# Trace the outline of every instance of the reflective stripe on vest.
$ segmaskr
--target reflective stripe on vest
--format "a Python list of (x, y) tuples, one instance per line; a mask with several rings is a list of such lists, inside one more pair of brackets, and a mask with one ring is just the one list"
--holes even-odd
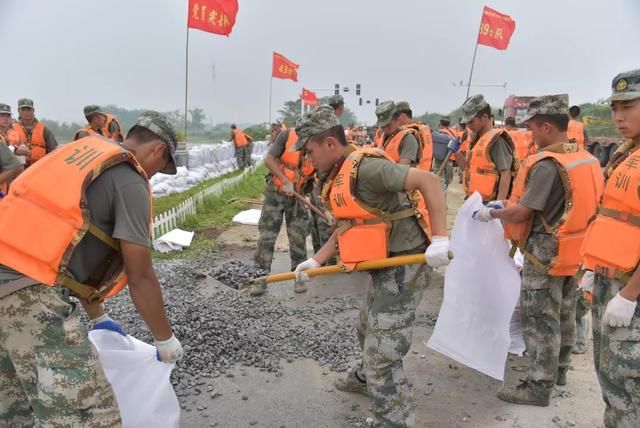
[[(597, 159), (584, 150), (579, 150), (575, 144), (563, 143), (547, 147), (542, 151), (527, 158), (523, 163), (513, 184), (512, 194), (507, 206), (516, 206), (526, 191), (528, 177), (533, 167), (539, 162), (546, 159), (553, 159), (559, 170), (565, 193), (565, 203), (563, 215), (556, 224), (549, 224), (538, 211), (535, 215), (539, 217), (548, 232), (557, 244), (558, 252), (548, 265), (544, 265), (529, 253), (525, 254), (539, 269), (552, 276), (574, 276), (578, 270), (581, 260), (579, 252), (589, 222), (596, 213), (598, 201), (604, 186), (604, 178)], [(523, 252), (533, 223), (533, 216), (527, 221), (518, 223), (504, 222), (505, 237), (514, 241)]]
[(46, 155), (46, 142), (44, 137), (45, 125), (42, 123), (37, 121), (29, 134), (23, 124), (17, 122), (12, 125), (14, 130), (18, 135), (20, 140), (24, 142), (28, 146), (31, 151), (31, 155), (29, 164), (32, 164), (39, 160)]
[(568, 140), (575, 140), (577, 143), (579, 148), (584, 149), (585, 145), (584, 130), (584, 125), (583, 123), (573, 119), (570, 119), (568, 125), (567, 134)]

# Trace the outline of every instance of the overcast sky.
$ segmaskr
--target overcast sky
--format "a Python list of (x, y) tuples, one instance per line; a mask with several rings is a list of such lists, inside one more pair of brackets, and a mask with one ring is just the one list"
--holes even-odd
[[(507, 51), (479, 46), (473, 82), (493, 84), (507, 83), (507, 87), (472, 87), (472, 93), (484, 93), (491, 105), (502, 105), (507, 94), (533, 95), (568, 92), (572, 104), (593, 101), (608, 96), (611, 78), (618, 72), (640, 67), (640, 0), (483, 0), (239, 0), (240, 8), (233, 34), (228, 38), (190, 29), (189, 106), (204, 108), (210, 121), (262, 122), (267, 120), (272, 51), (278, 51), (300, 65), (299, 82), (273, 79), (273, 119), (284, 101), (298, 97), (302, 88), (332, 88), (335, 83), (352, 87), (361, 82), (365, 98), (408, 100), (418, 115), (426, 111), (447, 112), (464, 102), (466, 88), (454, 87), (453, 82), (467, 81), (483, 5), (512, 16), (518, 24)], [(34, 98), (38, 117), (83, 122), (82, 107), (87, 104), (115, 104), (129, 108), (149, 108), (164, 111), (184, 108), (184, 85), (187, 0), (0, 0), (0, 40), (3, 56), (0, 72), (0, 102), (10, 103), (15, 110), (18, 97)], [(359, 107), (353, 92), (345, 100), (363, 122), (373, 122), (373, 106)]]

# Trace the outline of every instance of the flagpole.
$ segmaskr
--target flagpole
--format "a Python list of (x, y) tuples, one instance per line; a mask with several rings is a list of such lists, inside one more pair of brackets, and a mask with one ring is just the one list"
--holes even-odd
[(187, 139), (188, 115), (188, 83), (189, 61), (189, 27), (187, 26), (186, 44), (185, 67), (185, 109), (184, 124), (184, 132), (185, 146)]
[(466, 95), (465, 100), (469, 98), (470, 89), (474, 68), (476, 57), (478, 46), (478, 41), (476, 41), (472, 63), (470, 74), (467, 86), (467, 91)]

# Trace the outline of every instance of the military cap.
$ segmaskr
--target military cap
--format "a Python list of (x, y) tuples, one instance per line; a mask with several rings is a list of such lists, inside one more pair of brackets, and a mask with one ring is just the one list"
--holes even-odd
[(397, 110), (394, 101), (385, 101), (381, 103), (376, 107), (375, 113), (377, 117), (377, 121), (376, 126), (383, 127), (390, 123), (393, 117)]
[(33, 109), (34, 108), (34, 104), (33, 100), (26, 98), (22, 98), (18, 100), (18, 109), (25, 107)]
[(442, 116), (440, 117), (440, 121), (449, 122), (451, 122), (451, 120), (450, 116), (446, 115), (447, 116)]
[(0, 114), (7, 114), (11, 115), (11, 109), (10, 105), (2, 103), (0, 103)]
[(568, 115), (568, 108), (569, 100), (567, 94), (560, 94), (558, 95), (547, 95), (535, 98), (529, 102), (527, 112), (525, 116), (521, 121), (522, 123), (527, 122), (535, 116), (539, 114), (548, 115)]
[(166, 143), (170, 150), (171, 160), (161, 172), (165, 174), (173, 175), (177, 173), (175, 155), (178, 144), (176, 134), (172, 125), (164, 115), (155, 111), (144, 111), (138, 118), (134, 125), (143, 127), (154, 133)]
[(406, 101), (400, 101), (396, 103), (396, 112), (400, 113), (401, 112), (406, 112), (411, 111), (411, 109), (410, 104)]
[(331, 107), (327, 106), (322, 106), (314, 111), (308, 113), (296, 122), (295, 127), (295, 131), (298, 137), (298, 141), (294, 145), (291, 150), (296, 151), (302, 149), (307, 142), (309, 138), (335, 127), (342, 125)]
[(97, 114), (105, 115), (106, 117), (106, 113), (102, 111), (102, 109), (97, 105), (88, 105), (84, 107), (84, 111), (85, 119), (86, 117), (88, 121), (92, 115)]
[(339, 106), (340, 104), (344, 104), (344, 99), (342, 95), (334, 95), (328, 98), (328, 105), (333, 106)]
[(462, 106), (462, 110), (463, 114), (461, 120), (462, 123), (467, 123), (473, 119), (480, 111), (488, 106), (488, 104), (485, 99), (483, 95), (474, 95), (466, 100)]
[(618, 74), (614, 78), (612, 82), (612, 95), (606, 100), (610, 102), (617, 101), (627, 101), (640, 98), (640, 69), (636, 69)]

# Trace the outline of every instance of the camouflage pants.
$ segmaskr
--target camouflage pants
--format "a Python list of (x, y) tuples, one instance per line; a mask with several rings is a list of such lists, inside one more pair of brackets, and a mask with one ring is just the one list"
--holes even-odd
[(282, 226), (283, 218), (285, 219), (291, 260), (291, 270), (307, 259), (306, 238), (308, 231), (308, 223), (305, 208), (292, 197), (288, 197), (277, 191), (273, 184), (267, 184), (264, 193), (264, 201), (261, 216), (258, 224), (259, 234), (260, 234), (254, 259), (255, 264), (270, 272), (276, 240)]
[(578, 290), (578, 296), (576, 308), (576, 346), (586, 346), (588, 338), (588, 324), (585, 316), (590, 312), (591, 308), (590, 294), (583, 290)]
[(79, 309), (64, 296), (61, 289), (36, 285), (14, 292), (0, 300), (0, 427), (121, 427), (121, 421), (116, 401), (95, 352), (80, 324)]
[[(446, 193), (447, 190), (453, 179), (453, 162), (448, 159), (446, 161), (447, 163), (442, 174), (440, 176), (442, 190)], [(433, 172), (437, 173), (441, 166), (444, 161), (438, 161), (434, 159), (433, 164)]]
[[(310, 211), (310, 227), (314, 253), (317, 253), (320, 249), (327, 241), (331, 235), (330, 226), (315, 213)], [(315, 184), (310, 195), (311, 203), (316, 207), (324, 211), (321, 199), (320, 190), (317, 184)], [(332, 262), (327, 264), (333, 264)]]
[(370, 399), (377, 422), (386, 427), (413, 427), (415, 423), (415, 404), (411, 387), (404, 372), (402, 359), (411, 347), (416, 308), (431, 278), (432, 269), (426, 265), (411, 265), (400, 267), (371, 272), (371, 280), (367, 285), (366, 291), (357, 326), (358, 336), (362, 350), (362, 364), (360, 370), (365, 375)]
[(250, 156), (250, 144), (244, 146), (235, 148), (235, 154), (238, 166), (238, 168), (242, 169), (250, 166), (251, 159)]
[(622, 284), (616, 280), (609, 280), (596, 274), (593, 293), (592, 311), (594, 362), (605, 404), (604, 423), (607, 428), (628, 428), (640, 426), (640, 305), (636, 309), (635, 314), (629, 327), (613, 327), (600, 325), (607, 304), (611, 299), (622, 288)]

